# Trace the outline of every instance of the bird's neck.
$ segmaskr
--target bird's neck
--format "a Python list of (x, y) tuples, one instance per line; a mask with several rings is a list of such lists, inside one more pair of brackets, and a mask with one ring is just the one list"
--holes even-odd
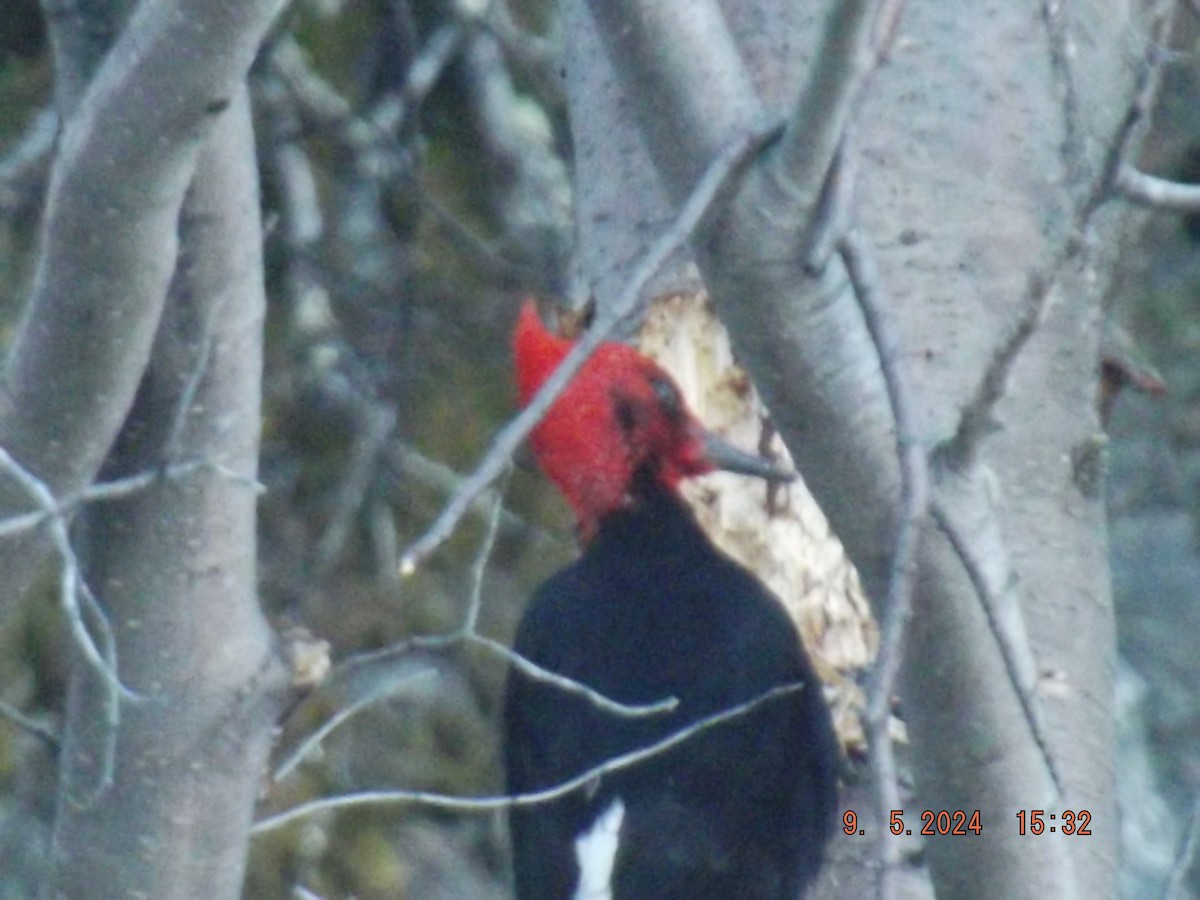
[(690, 550), (711, 550), (712, 546), (688, 506), (675, 488), (664, 484), (658, 473), (644, 468), (634, 477), (629, 494), (629, 502), (600, 519), (589, 542), (589, 548), (612, 548), (618, 545), (628, 552), (640, 555), (648, 553), (683, 552)]

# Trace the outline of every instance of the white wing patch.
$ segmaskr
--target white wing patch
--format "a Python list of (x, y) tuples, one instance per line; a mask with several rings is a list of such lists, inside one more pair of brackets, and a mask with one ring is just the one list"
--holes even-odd
[(596, 819), (591, 828), (575, 841), (575, 853), (580, 873), (578, 886), (572, 900), (613, 900), (612, 878), (618, 849), (620, 831), (625, 811), (624, 803), (618, 798)]

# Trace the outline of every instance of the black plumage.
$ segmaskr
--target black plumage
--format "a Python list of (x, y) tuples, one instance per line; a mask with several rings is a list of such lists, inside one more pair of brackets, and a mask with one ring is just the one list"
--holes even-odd
[(818, 871), (826, 839), (835, 818), (837, 745), (819, 682), (783, 609), (760, 582), (711, 544), (680, 497), (652, 473), (635, 476), (629, 504), (601, 519), (581, 558), (539, 588), (520, 626), (514, 650), (535, 663), (625, 704), (646, 704), (675, 696), (680, 705), (670, 713), (629, 719), (601, 709), (587, 699), (513, 671), (507, 687), (504, 746), (508, 792), (519, 794), (555, 786), (615, 757), (660, 741), (691, 723), (753, 699), (778, 686), (802, 685), (630, 768), (608, 774), (558, 800), (511, 811), (516, 891), (519, 900), (570, 900), (580, 883), (574, 844), (617, 799), (625, 806), (612, 877), (612, 900), (694, 900), (706, 897), (746, 900), (795, 900)]

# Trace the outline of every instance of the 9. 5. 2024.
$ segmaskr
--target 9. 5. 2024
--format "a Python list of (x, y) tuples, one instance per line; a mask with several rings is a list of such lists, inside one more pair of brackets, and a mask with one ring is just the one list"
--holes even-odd
[[(968, 813), (962, 810), (949, 811), (945, 810), (934, 811), (926, 810), (921, 812), (920, 817), (922, 824), (918, 834), (928, 836), (981, 834), (982, 830), (981, 816), (979, 810)], [(903, 810), (890, 810), (888, 826), (891, 833), (898, 836), (914, 834), (912, 829), (905, 824)], [(859, 828), (857, 813), (853, 810), (846, 810), (843, 816), (843, 831), (848, 835), (865, 835), (865, 830)]]

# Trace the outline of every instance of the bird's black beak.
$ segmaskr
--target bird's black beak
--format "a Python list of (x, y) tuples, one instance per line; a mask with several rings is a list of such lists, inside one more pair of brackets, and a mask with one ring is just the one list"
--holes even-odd
[(775, 483), (791, 482), (797, 477), (795, 472), (781, 467), (776, 462), (739, 449), (706, 430), (703, 434), (704, 453), (707, 461), (717, 468), (725, 471), (757, 477)]

